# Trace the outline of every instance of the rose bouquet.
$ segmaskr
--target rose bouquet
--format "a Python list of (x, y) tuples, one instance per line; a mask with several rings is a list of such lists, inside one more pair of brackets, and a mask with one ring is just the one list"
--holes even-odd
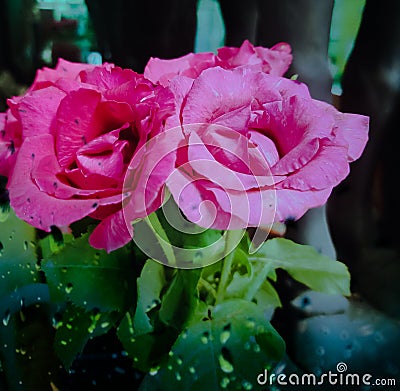
[[(284, 269), (292, 278), (316, 291), (349, 295), (349, 275), (345, 265), (321, 255), (314, 249), (284, 238), (285, 221), (302, 217), (309, 209), (325, 204), (333, 188), (349, 174), (349, 164), (360, 156), (367, 141), (368, 117), (342, 113), (326, 103), (312, 99), (306, 85), (284, 76), (292, 60), (290, 45), (282, 43), (271, 48), (255, 47), (246, 41), (240, 48), (223, 47), (215, 53), (190, 54), (173, 60), (150, 59), (143, 74), (109, 64), (97, 66), (60, 60), (55, 68), (39, 70), (31, 87), (21, 96), (9, 99), (7, 112), (0, 115), (0, 173), (3, 179), (0, 242), (0, 314), (5, 328), (28, 322), (27, 312), (43, 311), (49, 344), (66, 370), (90, 340), (115, 331), (133, 367), (143, 375), (142, 389), (257, 389), (257, 374), (275, 367), (284, 357), (285, 342), (271, 324), (274, 310), (282, 304), (276, 289), (277, 269)], [(39, 351), (23, 339), (15, 360), (29, 362)], [(57, 386), (57, 371), (49, 363), (40, 380)], [(3, 367), (11, 370), (6, 346), (0, 350)], [(25, 382), (26, 373), (16, 371), (11, 382)]]

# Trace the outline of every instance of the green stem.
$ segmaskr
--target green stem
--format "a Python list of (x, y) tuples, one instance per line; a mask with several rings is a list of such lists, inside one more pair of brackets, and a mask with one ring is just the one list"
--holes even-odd
[(177, 265), (177, 263), (173, 247), (170, 242), (167, 235), (160, 222), (156, 213), (153, 213), (144, 218), (144, 220), (152, 231), (156, 237), (167, 259), (169, 266), (173, 267)]
[(261, 269), (256, 275), (249, 285), (245, 298), (245, 300), (250, 301), (254, 298), (255, 295), (261, 287), (270, 272), (273, 268), (272, 264), (270, 262), (266, 262)]
[(201, 285), (206, 289), (208, 293), (210, 293), (215, 299), (217, 294), (217, 293), (213, 286), (209, 283), (209, 282), (202, 278), (200, 278), (199, 283)]
[(244, 230), (228, 230), (226, 232), (225, 253), (227, 254), (224, 259), (222, 268), (220, 281), (218, 287), (216, 299), (216, 304), (220, 303), (223, 300), (225, 292), (231, 272), (232, 264), (234, 259), (235, 251), (234, 251), (236, 247), (243, 235)]

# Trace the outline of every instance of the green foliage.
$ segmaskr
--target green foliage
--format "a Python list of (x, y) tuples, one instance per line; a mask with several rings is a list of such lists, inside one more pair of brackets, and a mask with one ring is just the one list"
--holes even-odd
[(87, 311), (81, 308), (77, 307), (68, 302), (63, 313), (62, 320), (56, 326), (56, 331), (54, 343), (55, 351), (57, 355), (61, 360), (65, 368), (69, 369), (77, 355), (81, 353), (89, 339), (107, 333), (119, 317), (117, 312), (112, 313), (100, 312), (95, 310)]
[(260, 312), (256, 304), (242, 300), (229, 300), (212, 308), (208, 318), (194, 318), (179, 336), (168, 355), (168, 360), (148, 375), (143, 384), (141, 389), (154, 390), (217, 390), (221, 388), (227, 388), (231, 390), (257, 389), (256, 377), (266, 368), (270, 368), (280, 360), (284, 353), (284, 341)]
[(49, 235), (41, 241), (43, 258), (41, 266), (45, 274), (50, 291), (51, 301), (66, 305), (61, 321), (57, 326), (54, 344), (56, 353), (66, 368), (70, 367), (74, 359), (84, 348), (88, 340), (97, 336), (108, 332), (112, 327), (116, 327), (128, 309), (136, 304), (135, 283), (135, 276), (131, 248), (128, 246), (108, 254), (104, 251), (92, 248), (88, 242), (88, 233), (76, 239), (71, 235), (64, 235), (63, 240), (55, 240), (54, 235)]
[(108, 254), (104, 251), (92, 248), (88, 242), (88, 235), (75, 239), (70, 236), (66, 237), (65, 244), (58, 248), (54, 248), (51, 237), (46, 238), (43, 244), (44, 249), (49, 248), (55, 252), (44, 251), (44, 258), (42, 262), (42, 268), (45, 273), (52, 300), (61, 302), (68, 300), (80, 307), (88, 309), (96, 308), (102, 311), (122, 311), (127, 309), (134, 299), (133, 293), (134, 271), (132, 266), (133, 260), (128, 246)]
[[(315, 249), (280, 238), (267, 240), (255, 254), (249, 254), (250, 239), (246, 234), (235, 249), (222, 260), (206, 267), (191, 269), (173, 269), (149, 258), (141, 268), (137, 248), (132, 244), (110, 253), (92, 248), (88, 242), (88, 232), (76, 238), (56, 230), (40, 241), (37, 250), (35, 230), (10, 213), (0, 232), (1, 246), (0, 276), (4, 275), (7, 283), (0, 285), (0, 294), (5, 295), (25, 285), (37, 282), (42, 271), (49, 289), (51, 301), (63, 308), (61, 319), (55, 326), (54, 349), (65, 368), (69, 368), (90, 339), (115, 329), (135, 368), (147, 374), (141, 388), (145, 390), (259, 389), (256, 383), (257, 375), (277, 364), (284, 354), (285, 343), (269, 322), (276, 308), (282, 304), (273, 284), (277, 277), (276, 270), (283, 269), (295, 279), (313, 290), (334, 294), (349, 295), (349, 274), (345, 265), (319, 254)], [(173, 262), (176, 254), (171, 244), (183, 249), (193, 249), (208, 257), (203, 248), (218, 241), (217, 256), (240, 237), (240, 232), (230, 231), (223, 235), (221, 231), (211, 230), (194, 233), (182, 233), (170, 226), (161, 212), (147, 221), (153, 224), (150, 229), (156, 240), (163, 239), (162, 251)], [(41, 259), (40, 270), (37, 264), (37, 251)]]
[(13, 211), (9, 211), (2, 215), (0, 226), (0, 299), (14, 292), (23, 286), (40, 282), (37, 265), (36, 248), (36, 232), (34, 228), (23, 221), (16, 217)]
[(255, 262), (269, 264), (274, 268), (280, 268), (286, 270), (293, 278), (309, 287), (313, 290), (331, 294), (335, 294), (350, 295), (350, 275), (346, 266), (342, 263), (331, 259), (319, 253), (311, 246), (297, 244), (289, 240), (281, 238), (275, 238), (266, 242), (257, 253), (252, 255), (250, 259)]
[(163, 297), (159, 313), (160, 319), (162, 321), (166, 324), (179, 330), (181, 330), (185, 323), (191, 315), (196, 307), (198, 300), (197, 284), (201, 273), (201, 269), (195, 269), (193, 270), (177, 270), (172, 282)]
[[(132, 357), (136, 368), (147, 371), (159, 364), (189, 319), (197, 308), (199, 302), (197, 288), (200, 270), (178, 270), (174, 271), (152, 260), (148, 260), (145, 264), (137, 283), (138, 295), (138, 302), (133, 316), (128, 311), (118, 329), (118, 335), (126, 350)], [(172, 272), (172, 276), (166, 277)]]

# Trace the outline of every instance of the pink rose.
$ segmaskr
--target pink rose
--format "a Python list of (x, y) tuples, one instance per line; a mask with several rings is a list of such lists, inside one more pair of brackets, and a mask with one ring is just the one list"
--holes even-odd
[[(368, 120), (365, 116), (341, 113), (332, 106), (311, 98), (308, 89), (304, 84), (284, 78), (269, 75), (247, 67), (231, 70), (216, 67), (203, 71), (193, 82), (182, 82), (183, 77), (177, 77), (171, 81), (171, 87), (174, 91), (179, 105), (177, 115), (170, 123), (181, 125), (186, 137), (187, 148), (178, 154), (177, 162), (181, 165), (168, 180), (168, 186), (175, 200), (188, 219), (199, 224), (219, 229), (235, 229), (271, 223), (271, 214), (276, 210), (275, 221), (284, 221), (290, 218), (299, 219), (308, 209), (323, 205), (327, 200), (333, 188), (349, 174), (349, 163), (359, 157), (367, 142)], [(205, 124), (194, 127), (189, 124)]]
[[(67, 80), (74, 81), (82, 70), (88, 70), (93, 68), (93, 65), (77, 63), (73, 63), (60, 59), (56, 65), (55, 69), (45, 68), (38, 70), (34, 81), (25, 94), (21, 97), (15, 97), (7, 101), (11, 108), (5, 113), (0, 113), (0, 175), (9, 176), (23, 138), (30, 129), (35, 126), (35, 121), (39, 124), (44, 111), (46, 111), (48, 101), (34, 101), (38, 98), (34, 91), (48, 87), (63, 80), (64, 84)], [(19, 110), (19, 114), (13, 115), (18, 111), (17, 107), (19, 100), (26, 98), (22, 106), (29, 104), (31, 110), (27, 112), (23, 110)], [(34, 99), (30, 98), (33, 93)]]
[(179, 58), (167, 60), (156, 58), (151, 58), (147, 64), (144, 71), (144, 76), (153, 82), (166, 86), (175, 76), (179, 75), (194, 79), (200, 75), (203, 70), (213, 67), (219, 66), (225, 69), (232, 69), (244, 66), (250, 66), (254, 69), (277, 76), (283, 76), (288, 69), (292, 61), (291, 48), (287, 43), (278, 43), (271, 48), (255, 47), (246, 39), (240, 48), (232, 47), (225, 47), (218, 49), (217, 55), (210, 53), (191, 53)]
[[(163, 87), (154, 85), (142, 76), (132, 71), (107, 64), (97, 67), (61, 61), (55, 70), (46, 69), (39, 72), (33, 85), (24, 96), (11, 100), (6, 125), (7, 140), (15, 136), (16, 157), (14, 166), (10, 173), (8, 185), (11, 206), (19, 217), (39, 229), (50, 231), (52, 226), (65, 227), (87, 216), (100, 220), (90, 237), (90, 245), (110, 251), (125, 245), (131, 238), (132, 233), (125, 223), (121, 204), (134, 195), (123, 191), (123, 183), (127, 168), (137, 151), (150, 139), (164, 130), (164, 122), (174, 108), (172, 93)], [(160, 198), (157, 193), (164, 183), (162, 175), (145, 179), (152, 186), (153, 194), (148, 200), (144, 210), (136, 210), (138, 215), (131, 215), (132, 219), (144, 216), (159, 208)], [(141, 149), (142, 158), (146, 161), (146, 151)], [(11, 129), (18, 129), (12, 135)]]

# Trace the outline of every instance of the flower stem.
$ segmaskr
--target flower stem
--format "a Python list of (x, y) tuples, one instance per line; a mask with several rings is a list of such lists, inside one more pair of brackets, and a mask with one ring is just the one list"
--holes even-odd
[(217, 294), (217, 293), (213, 286), (209, 283), (209, 282), (202, 278), (200, 278), (199, 283), (201, 285), (206, 289), (208, 293), (210, 293), (215, 299)]
[(236, 247), (243, 235), (244, 231), (242, 230), (226, 230), (225, 253), (227, 254), (224, 259), (222, 268), (220, 281), (218, 286), (216, 300), (216, 304), (220, 303), (223, 300), (228, 281), (231, 273), (232, 264), (234, 259), (235, 251), (234, 251)]
[(173, 247), (170, 242), (167, 235), (160, 222), (156, 213), (153, 213), (144, 218), (144, 220), (147, 224), (156, 237), (165, 255), (168, 262), (168, 266), (175, 267), (177, 266), (177, 263)]
[(269, 262), (268, 262), (263, 265), (261, 269), (256, 275), (249, 286), (245, 297), (245, 300), (251, 301), (254, 297), (255, 295), (261, 287), (270, 272), (273, 268), (271, 263)]

